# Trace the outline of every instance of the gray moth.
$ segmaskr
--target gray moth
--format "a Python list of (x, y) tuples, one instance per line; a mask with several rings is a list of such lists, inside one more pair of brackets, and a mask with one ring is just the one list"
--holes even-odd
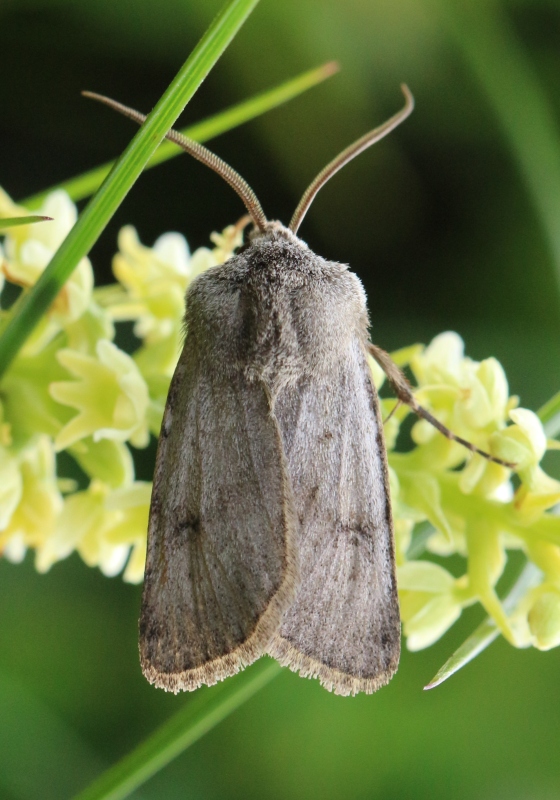
[[(360, 279), (344, 265), (317, 256), (296, 234), (317, 191), (345, 163), (393, 129), (411, 113), (414, 99), (404, 85), (405, 107), (392, 118), (351, 145), (322, 170), (304, 194), (288, 227), (267, 220), (253, 191), (231, 167), (202, 146), (171, 130), (167, 137), (220, 174), (240, 194), (254, 224), (247, 246), (224, 264), (207, 270), (193, 281), (186, 294), (185, 343), (169, 391), (157, 453), (151, 506), (139, 642), (142, 671), (150, 682), (168, 691), (192, 690), (225, 679), (267, 653), (302, 676), (317, 677), (325, 688), (341, 695), (370, 694), (389, 681), (397, 668), (400, 654), (400, 625), (387, 461), (379, 403), (367, 361), (368, 352), (383, 366), (398, 396), (447, 435), (456, 438), (416, 403), (407, 381), (387, 354), (369, 341), (366, 299)], [(110, 99), (87, 93), (141, 123), (146, 117)]]
[(388, 680), (398, 664), (400, 632), (387, 467), (378, 404), (366, 359), (368, 321), (364, 293), (358, 278), (343, 266), (318, 257), (287, 228), (271, 222), (254, 236), (245, 252), (202, 274), (189, 288), (186, 305), (187, 339), (170, 389), (161, 433), (154, 478), (145, 583), (140, 628), (140, 648), (144, 672), (154, 684), (171, 689), (193, 688), (226, 677), (267, 652), (303, 674), (319, 676), (324, 685), (342, 693), (373, 690)]

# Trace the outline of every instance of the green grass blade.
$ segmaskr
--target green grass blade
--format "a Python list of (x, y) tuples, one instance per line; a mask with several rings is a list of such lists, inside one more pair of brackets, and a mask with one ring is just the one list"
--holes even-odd
[(9, 218), (0, 218), (0, 231), (13, 227), (45, 221), (51, 221), (52, 217), (32, 215), (30, 216), (24, 216)]
[[(180, 129), (183, 134), (196, 141), (202, 143), (235, 128), (296, 97), (337, 72), (339, 68), (336, 62), (330, 62), (317, 68), (308, 71), (271, 89), (258, 94), (247, 100), (233, 106), (196, 124)], [(39, 207), (49, 193), (56, 189), (64, 189), (75, 202), (90, 196), (96, 191), (110, 171), (115, 162), (109, 162), (81, 175), (66, 181), (21, 201), (21, 204), (31, 209)], [(146, 170), (179, 155), (184, 152), (171, 142), (165, 141), (159, 147), (146, 164)]]
[(547, 437), (554, 438), (560, 433), (560, 392), (558, 392), (538, 410), (538, 415), (543, 425)]
[(277, 662), (261, 661), (253, 667), (215, 687), (198, 690), (197, 695), (180, 711), (123, 759), (108, 770), (82, 792), (75, 796), (74, 800), (120, 800), (126, 797), (239, 707), (280, 673), (281, 669)]
[(560, 155), (560, 133), (552, 110), (533, 67), (515, 33), (504, 10), (496, 0), (473, 3), (450, 3), (446, 0), (438, 0), (438, 7), (465, 59), (483, 87), (496, 115), (537, 213), (554, 261), (557, 286), (560, 292)]
[[(426, 690), (434, 688), (442, 683), (471, 661), (490, 645), (498, 636), (500, 632), (494, 620), (487, 618), (479, 626), (460, 646), (445, 663), (430, 682), (423, 688)], [(517, 580), (505, 599), (503, 603), (506, 612), (511, 612), (529, 588), (537, 584), (542, 574), (533, 563), (527, 562)]]
[(121, 156), (96, 194), (89, 203), (33, 288), (16, 302), (13, 313), (0, 338), (0, 376), (4, 373), (43, 314), (48, 308), (82, 257), (87, 254), (143, 169), (145, 165), (196, 90), (233, 38), (259, 0), (231, 0), (215, 19), (134, 138)]

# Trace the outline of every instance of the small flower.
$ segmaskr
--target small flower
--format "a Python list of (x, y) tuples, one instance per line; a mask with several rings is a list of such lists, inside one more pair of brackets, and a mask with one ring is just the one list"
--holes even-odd
[(500, 601), (495, 590), (495, 585), (502, 574), (507, 560), (501, 526), (483, 518), (478, 519), (474, 515), (466, 521), (466, 535), (468, 550), (468, 577), (470, 590), (475, 598), (481, 602), (488, 613), (493, 617), (501, 632), (511, 644), (516, 644), (515, 633)]
[(152, 484), (138, 481), (130, 486), (114, 492), (107, 498), (107, 509), (117, 510), (121, 516), (107, 530), (105, 535), (107, 541), (116, 545), (126, 545), (132, 548), (130, 555), (123, 577), (126, 582), (133, 583), (139, 583), (143, 580), (146, 554), (147, 532)]
[(456, 579), (440, 566), (426, 561), (412, 561), (398, 567), (398, 581), (401, 604), (401, 614), (404, 624), (404, 632), (407, 639), (407, 648), (413, 652), (428, 647), (440, 638), (459, 617), (465, 604), (472, 601), (465, 592), (466, 578)]
[[(19, 504), (23, 490), (23, 483), (19, 466), (19, 460), (8, 448), (0, 447), (0, 531), (4, 531), (9, 524), (15, 510)], [(6, 537), (2, 537), (0, 541), (5, 541)]]
[(457, 548), (457, 541), (442, 503), (442, 486), (436, 475), (430, 474), (427, 470), (419, 468), (415, 469), (413, 461), (408, 455), (396, 454), (390, 454), (390, 464), (394, 468), (398, 478), (399, 492), (396, 507), (396, 516), (409, 518), (416, 522), (427, 520), (442, 534), (443, 541), (446, 543), (445, 554), (452, 552)]
[(516, 507), (525, 514), (538, 518), (543, 510), (553, 507), (560, 501), (560, 482), (549, 477), (540, 466), (540, 462), (547, 448), (547, 440), (542, 424), (535, 413), (527, 409), (519, 408), (510, 411), (510, 417), (514, 424), (493, 435), (491, 441), (493, 453), (499, 457), (516, 464), (516, 471), (523, 483), (516, 493), (514, 502)]
[(66, 342), (68, 349), (93, 355), (96, 349), (97, 343), (101, 339), (113, 340), (115, 335), (115, 327), (107, 312), (92, 300), (86, 310), (79, 319), (66, 324), (64, 329), (66, 336)]
[(2, 395), (5, 420), (9, 421), (10, 437), (16, 448), (22, 448), (38, 434), (47, 434), (53, 438), (70, 417), (69, 410), (55, 402), (49, 392), (50, 383), (66, 376), (65, 371), (56, 357), (61, 343), (55, 339), (38, 351), (25, 349), (20, 352), (2, 381)]
[(251, 223), (251, 217), (247, 215), (240, 219), (238, 223), (228, 226), (220, 233), (214, 232), (210, 234), (210, 238), (215, 246), (212, 256), (216, 259), (217, 263), (223, 263), (230, 258), (236, 249), (242, 245), (243, 241), (243, 231), (247, 225)]
[(104, 545), (102, 534), (110, 519), (107, 519), (108, 513), (105, 508), (105, 497), (110, 489), (98, 481), (93, 481), (86, 491), (77, 492), (66, 498), (54, 532), (37, 548), (36, 559), (36, 569), (41, 572), (47, 572), (54, 563), (68, 557), (75, 549), (89, 566), (101, 566), (108, 575), (118, 574), (123, 567), (128, 554), (127, 548), (116, 548)]
[[(464, 357), (464, 347), (461, 338), (456, 333), (448, 332), (436, 337), (426, 349), (411, 358), (411, 366), (420, 386), (415, 393), (419, 401), (430, 408), (434, 415), (454, 433), (483, 450), (492, 452), (492, 435), (505, 427), (508, 414), (517, 402), (517, 398), (509, 398), (507, 380), (501, 365), (493, 357), (480, 362)], [(445, 441), (426, 420), (422, 420), (413, 425), (412, 436), (415, 442), (425, 450), (425, 463), (430, 459), (432, 463), (447, 468), (456, 466), (466, 459), (467, 463), (460, 476), (460, 487), (463, 492), (491, 496), (510, 480), (510, 472), (507, 468), (488, 461), (479, 456), (469, 456), (464, 448), (454, 441)]]
[[(3, 270), (9, 281), (25, 287), (33, 286), (68, 233), (77, 220), (77, 209), (64, 190), (57, 190), (48, 195), (38, 213), (51, 217), (51, 221), (39, 224), (18, 226), (10, 229), (5, 238)], [(93, 287), (93, 274), (90, 262), (87, 258), (83, 258), (55, 300), (50, 312), (51, 321), (61, 326), (78, 319), (89, 306)], [(0, 188), (0, 214), (24, 215), (27, 210), (14, 204)]]
[(540, 650), (548, 650), (560, 645), (560, 588), (546, 583), (533, 592), (533, 602), (528, 612), (527, 617), (531, 634), (534, 638), (534, 645)]
[[(134, 333), (149, 344), (170, 336), (179, 324), (184, 312), (184, 294), (192, 273), (190, 253), (185, 238), (177, 233), (167, 233), (160, 237), (151, 249), (140, 243), (136, 230), (131, 226), (125, 226), (118, 234), (119, 251), (113, 259), (113, 272), (125, 291), (109, 296), (108, 311), (114, 320), (135, 320)], [(103, 300), (103, 289), (99, 296)]]
[(81, 439), (69, 448), (71, 454), (87, 475), (104, 483), (114, 489), (131, 483), (134, 478), (134, 467), (131, 452), (124, 442), (106, 438), (95, 441), (91, 436), (84, 439)]
[(18, 453), (11, 453), (4, 451), (1, 455), (2, 471), (0, 503), (0, 547), (11, 560), (21, 560), (27, 548), (37, 548), (50, 539), (63, 504), (62, 497), (57, 485), (55, 456), (51, 440), (43, 435), (33, 444)]
[(75, 493), (66, 499), (54, 532), (37, 551), (37, 569), (42, 572), (47, 571), (55, 562), (68, 557), (75, 549), (88, 566), (97, 567), (107, 576), (116, 576), (127, 566), (123, 578), (129, 582), (139, 582), (143, 576), (146, 545), (146, 533), (150, 498), (151, 484), (138, 482), (120, 490), (112, 492), (108, 486), (100, 481), (94, 480), (87, 490)]
[(411, 358), (411, 366), (419, 385), (429, 385), (433, 384), (454, 385), (459, 383), (463, 371), (464, 353), (464, 342), (456, 332), (446, 332), (436, 336), (428, 346)]
[[(460, 436), (476, 436), (474, 443), (484, 441), (488, 434), (505, 425), (508, 409), (508, 386), (504, 371), (499, 362), (492, 358), (479, 363), (463, 356), (464, 346), (461, 338), (456, 333), (448, 332), (436, 337), (425, 350), (411, 359), (411, 366), (420, 386), (417, 395), (420, 402), (428, 401), (436, 416)], [(421, 445), (437, 435), (434, 428), (424, 421), (415, 424), (415, 439)]]
[(100, 339), (96, 348), (97, 358), (69, 350), (61, 350), (58, 354), (59, 361), (78, 381), (54, 382), (50, 387), (51, 396), (58, 402), (76, 409), (80, 412), (68, 422), (56, 436), (55, 445), (58, 450), (65, 449), (81, 439), (92, 436), (95, 443), (104, 438), (119, 441), (129, 441), (137, 447), (145, 446), (148, 441), (146, 414), (149, 398), (146, 384), (132, 358), (108, 341)]
[(506, 429), (493, 435), (493, 446), (500, 458), (516, 463), (516, 469), (518, 473), (535, 467), (540, 461), (547, 449), (547, 440), (542, 424), (535, 413), (527, 409), (519, 408), (511, 411), (509, 416), (515, 424), (510, 426)]

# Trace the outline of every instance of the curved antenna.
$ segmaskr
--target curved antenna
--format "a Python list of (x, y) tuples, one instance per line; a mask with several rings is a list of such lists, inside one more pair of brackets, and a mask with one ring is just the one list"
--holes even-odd
[[(176, 144), (196, 159), (209, 167), (221, 176), (234, 190), (240, 197), (256, 226), (263, 232), (268, 221), (261, 206), (254, 192), (245, 180), (229, 165), (211, 151), (199, 143), (192, 140), (172, 128), (164, 137)], [(83, 91), (82, 95), (100, 102), (106, 105), (141, 125), (146, 119), (145, 115), (110, 98), (93, 92)]]
[(405, 105), (400, 111), (380, 126), (367, 133), (344, 150), (321, 171), (307, 189), (301, 199), (293, 215), (289, 228), (295, 234), (317, 193), (331, 177), (356, 156), (369, 147), (377, 142), (394, 129), (409, 116), (414, 107), (414, 99), (406, 84), (401, 84), (401, 89), (405, 97)]

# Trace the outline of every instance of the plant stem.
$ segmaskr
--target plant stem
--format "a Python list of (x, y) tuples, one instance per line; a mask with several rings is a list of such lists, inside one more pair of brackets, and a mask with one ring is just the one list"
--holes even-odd
[(538, 415), (543, 425), (546, 435), (550, 438), (555, 438), (560, 432), (560, 392), (557, 392), (554, 396), (547, 401), (538, 411)]
[[(428, 690), (436, 687), (445, 681), (480, 654), (500, 635), (500, 631), (494, 619), (487, 617), (478, 627), (460, 646), (445, 663), (424, 689)], [(541, 573), (533, 563), (527, 562), (514, 585), (503, 602), (505, 612), (512, 612), (521, 598), (526, 594), (527, 590), (538, 583)]]
[(466, 61), (479, 80), (492, 106), (526, 186), (549, 246), (554, 262), (557, 287), (560, 293), (560, 153), (560, 134), (546, 95), (541, 86), (537, 75), (500, 3), (496, 0), (484, 0), (477, 2), (466, 0), (450, 3), (446, 0), (438, 0), (438, 7)]
[(260, 662), (244, 672), (215, 687), (198, 690), (197, 694), (189, 703), (123, 759), (105, 772), (85, 790), (75, 796), (74, 800), (122, 800), (186, 749), (212, 729), (278, 675), (281, 669), (277, 662)]

